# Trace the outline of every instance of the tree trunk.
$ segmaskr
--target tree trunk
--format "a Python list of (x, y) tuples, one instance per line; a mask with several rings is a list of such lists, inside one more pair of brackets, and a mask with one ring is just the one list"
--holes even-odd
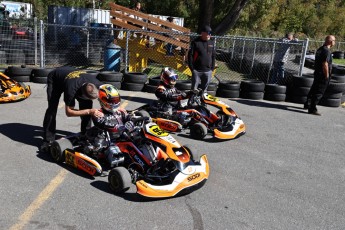
[(198, 29), (198, 33), (200, 33), (200, 32), (204, 25), (209, 25), (210, 27), (213, 13), (214, 0), (199, 0), (199, 7), (200, 11), (199, 14)]
[(234, 4), (227, 15), (224, 18), (216, 27), (213, 31), (214, 34), (219, 35), (223, 35), (231, 29), (236, 23), (236, 22), (238, 19), (242, 10), (245, 6), (249, 0), (236, 0)]

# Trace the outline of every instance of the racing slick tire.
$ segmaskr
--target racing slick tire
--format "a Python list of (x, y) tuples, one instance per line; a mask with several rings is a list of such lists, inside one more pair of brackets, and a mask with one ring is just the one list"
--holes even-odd
[(52, 142), (50, 149), (50, 154), (54, 161), (58, 163), (61, 163), (65, 161), (65, 157), (64, 152), (65, 149), (72, 149), (73, 146), (70, 140), (69, 139), (61, 138), (63, 139), (54, 140), (56, 141)]
[(190, 127), (190, 136), (195, 139), (200, 140), (201, 140), (206, 136), (207, 132), (207, 127), (202, 123), (198, 122), (194, 124)]
[(122, 194), (129, 190), (132, 183), (131, 180), (131, 176), (129, 172), (126, 168), (122, 167), (116, 167), (111, 170), (108, 176), (108, 181), (110, 185), (110, 189), (116, 194)]

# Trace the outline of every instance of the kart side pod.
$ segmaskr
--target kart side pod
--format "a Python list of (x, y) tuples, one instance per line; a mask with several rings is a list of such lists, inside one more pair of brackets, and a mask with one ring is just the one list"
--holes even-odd
[(83, 171), (87, 173), (92, 176), (96, 175), (100, 175), (102, 172), (102, 168), (98, 162), (84, 154), (74, 151), (70, 149), (66, 149), (65, 151), (64, 149), (65, 159), (65, 163), (72, 166), (73, 167)]

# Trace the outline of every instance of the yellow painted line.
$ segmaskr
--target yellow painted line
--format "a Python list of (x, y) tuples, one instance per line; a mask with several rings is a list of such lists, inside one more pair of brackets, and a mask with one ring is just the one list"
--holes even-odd
[(9, 229), (12, 230), (19, 230), (23, 228), (30, 220), (34, 214), (36, 210), (40, 208), (44, 203), (64, 180), (68, 172), (67, 170), (63, 169), (62, 169), (55, 178), (51, 180), (51, 181), (37, 197), (30, 205), (22, 214), (19, 218), (18, 222)]

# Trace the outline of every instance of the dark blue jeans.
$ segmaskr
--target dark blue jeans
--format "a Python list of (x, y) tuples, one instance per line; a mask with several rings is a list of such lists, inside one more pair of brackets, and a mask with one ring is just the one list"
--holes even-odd
[(280, 83), (283, 78), (284, 80), (284, 70), (285, 72), (284, 64), (286, 63), (282, 62), (274, 62), (273, 65), (272, 73), (269, 82), (271, 84), (276, 84)]

